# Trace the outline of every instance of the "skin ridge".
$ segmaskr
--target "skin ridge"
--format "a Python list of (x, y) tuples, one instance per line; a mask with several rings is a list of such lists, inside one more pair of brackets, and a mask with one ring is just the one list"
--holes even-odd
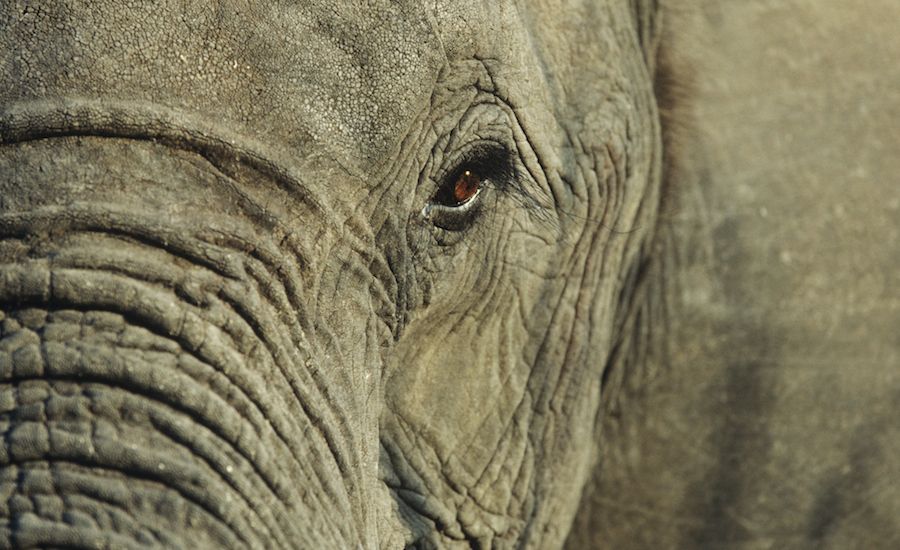
[[(122, 138), (159, 143), (181, 150), (198, 154), (222, 172), (228, 174), (228, 165), (240, 164), (245, 170), (249, 168), (321, 211), (324, 207), (308, 191), (289, 160), (289, 153), (244, 137), (215, 121), (145, 101), (131, 101), (99, 102), (88, 100), (68, 98), (62, 101), (28, 101), (0, 111), (0, 146), (55, 138), (93, 136), (103, 138)], [(322, 212), (324, 221), (332, 219), (328, 212)]]

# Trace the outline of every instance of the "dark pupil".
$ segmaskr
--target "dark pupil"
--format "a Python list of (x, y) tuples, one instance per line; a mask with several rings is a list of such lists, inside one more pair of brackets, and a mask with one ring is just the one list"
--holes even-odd
[(454, 199), (458, 205), (464, 203), (475, 195), (479, 188), (481, 181), (480, 177), (472, 171), (466, 170), (459, 177), (456, 182), (454, 189)]

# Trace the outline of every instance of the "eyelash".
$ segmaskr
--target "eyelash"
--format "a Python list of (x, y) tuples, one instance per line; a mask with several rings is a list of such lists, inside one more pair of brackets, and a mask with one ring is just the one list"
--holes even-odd
[(513, 175), (511, 155), (508, 149), (498, 142), (490, 141), (485, 141), (470, 146), (459, 155), (451, 170), (445, 171), (439, 179), (443, 184), (453, 180), (465, 169), (473, 169), (479, 172), (485, 180), (496, 182), (505, 181)]

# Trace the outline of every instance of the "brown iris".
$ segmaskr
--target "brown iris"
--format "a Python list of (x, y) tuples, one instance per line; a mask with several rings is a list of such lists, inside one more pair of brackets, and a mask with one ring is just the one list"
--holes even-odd
[(461, 205), (469, 201), (476, 195), (480, 188), (481, 182), (481, 177), (476, 173), (470, 170), (465, 170), (460, 174), (455, 183), (453, 191), (453, 198), (457, 205)]

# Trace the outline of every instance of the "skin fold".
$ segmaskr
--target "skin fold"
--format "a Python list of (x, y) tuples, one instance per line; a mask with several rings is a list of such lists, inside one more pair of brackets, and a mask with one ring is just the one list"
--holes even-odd
[[(652, 87), (657, 9), (651, 2), (408, 3), (168, 2), (104, 2), (5, 2), (0, 9), (0, 386), (3, 428), (0, 539), (3, 546), (276, 548), (559, 547), (565, 539), (596, 456), (595, 431), (606, 373), (630, 308), (658, 211), (661, 162), (660, 126)], [(456, 172), (468, 166), (479, 173), (479, 193), (470, 205), (436, 204)]]

